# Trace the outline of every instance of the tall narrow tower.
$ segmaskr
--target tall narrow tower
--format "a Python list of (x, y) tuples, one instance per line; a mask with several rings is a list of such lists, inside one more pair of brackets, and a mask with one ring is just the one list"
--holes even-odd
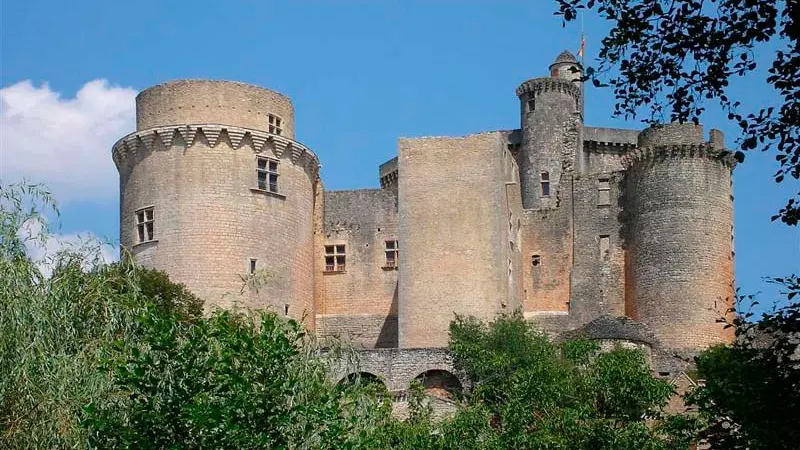
[(579, 137), (582, 125), (582, 108), (580, 79), (581, 75), (579, 63), (571, 53), (563, 51), (550, 66), (550, 76), (525, 81), (518, 87), (516, 93), (520, 100), (522, 139), (520, 153), (520, 176), (523, 208), (528, 209), (556, 206), (561, 183), (566, 180), (564, 174), (573, 170), (576, 156), (579, 150)]
[(688, 124), (672, 124), (644, 130), (639, 136), (638, 148), (629, 158), (625, 184), (626, 235), (628, 260), (626, 282), (628, 315), (647, 324), (666, 347), (681, 350), (696, 350), (718, 343), (731, 341), (733, 331), (727, 330), (716, 320), (727, 314), (733, 300), (734, 265), (732, 250), (732, 207), (731, 184), (732, 157), (722, 152), (724, 145), (721, 133), (712, 129), (710, 142), (703, 142), (703, 126)]
[(183, 283), (210, 306), (268, 308), (293, 317), (313, 316), (313, 212), (318, 166), (317, 157), (306, 147), (294, 140), (294, 115), (290, 99), (276, 92), (250, 85), (225, 81), (181, 80), (166, 83), (144, 90), (136, 98), (137, 131), (117, 141), (113, 148), (113, 157), (120, 174), (120, 233), (122, 246), (144, 265), (166, 271), (174, 281)]

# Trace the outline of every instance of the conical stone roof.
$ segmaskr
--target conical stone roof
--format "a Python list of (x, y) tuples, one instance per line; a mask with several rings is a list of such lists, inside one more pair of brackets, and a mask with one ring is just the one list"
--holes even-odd
[(553, 65), (565, 63), (571, 64), (575, 64), (578, 62), (574, 55), (567, 50), (563, 50), (557, 57), (553, 63)]

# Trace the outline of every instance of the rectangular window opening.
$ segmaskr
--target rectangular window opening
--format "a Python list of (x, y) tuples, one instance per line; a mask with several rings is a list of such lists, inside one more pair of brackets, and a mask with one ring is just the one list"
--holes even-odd
[(541, 256), (539, 255), (532, 255), (531, 261), (532, 265), (534, 268), (542, 266), (541, 265)]
[(280, 117), (270, 114), (268, 116), (268, 129), (269, 133), (277, 135), (281, 135), (283, 130), (282, 127), (282, 120)]
[(289, 304), (284, 304), (284, 315), (287, 316), (289, 315)]
[(549, 173), (547, 172), (542, 172), (541, 175), (541, 195), (544, 197), (548, 197), (550, 194), (550, 180)]
[(346, 262), (345, 245), (338, 244), (338, 245), (324, 245), (325, 255), (325, 272), (344, 272), (346, 268)]
[(257, 179), (258, 189), (274, 193), (278, 193), (278, 162), (264, 157), (257, 157)]
[(599, 237), (599, 241), (600, 261), (605, 262), (609, 260), (610, 252), (610, 236), (606, 235), (602, 235)]
[(252, 257), (249, 261), (249, 273), (252, 274), (250, 275), (255, 274), (257, 266), (257, 259), (253, 258)]
[(610, 189), (610, 180), (606, 178), (602, 178), (598, 180), (598, 206), (610, 206), (611, 202)]
[(534, 111), (535, 109), (535, 99), (530, 99), (529, 101), (528, 99), (527, 105), (528, 111), (529, 113)]
[(154, 207), (147, 207), (136, 211), (135, 213), (138, 243), (142, 243), (155, 240), (154, 231)]
[(385, 243), (385, 268), (397, 268), (399, 257), (399, 246), (397, 240), (386, 240)]

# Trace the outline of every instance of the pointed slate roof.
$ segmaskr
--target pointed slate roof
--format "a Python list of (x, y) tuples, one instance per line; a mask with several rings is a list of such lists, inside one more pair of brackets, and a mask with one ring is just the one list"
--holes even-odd
[(565, 63), (575, 64), (578, 62), (576, 58), (572, 53), (567, 50), (563, 50), (557, 57), (553, 63), (553, 65)]

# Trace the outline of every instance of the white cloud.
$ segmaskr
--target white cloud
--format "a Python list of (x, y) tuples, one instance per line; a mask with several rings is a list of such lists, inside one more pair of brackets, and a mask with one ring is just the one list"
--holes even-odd
[(60, 203), (79, 200), (102, 201), (114, 199), (118, 194), (118, 176), (111, 157), (111, 147), (117, 140), (135, 129), (135, 89), (110, 86), (106, 80), (94, 80), (85, 84), (73, 98), (63, 98), (46, 84), (37, 87), (28, 80), (0, 89), (0, 178), (5, 184), (26, 178), (32, 182), (44, 182)]
[(109, 263), (119, 260), (117, 248), (100, 240), (93, 234), (89, 232), (70, 234), (52, 234), (45, 232), (46, 222), (42, 218), (27, 220), (19, 230), (19, 236), (24, 241), (28, 256), (39, 268), (45, 277), (49, 277), (52, 273), (59, 253), (63, 251), (82, 255), (83, 269), (88, 269), (96, 264)]

